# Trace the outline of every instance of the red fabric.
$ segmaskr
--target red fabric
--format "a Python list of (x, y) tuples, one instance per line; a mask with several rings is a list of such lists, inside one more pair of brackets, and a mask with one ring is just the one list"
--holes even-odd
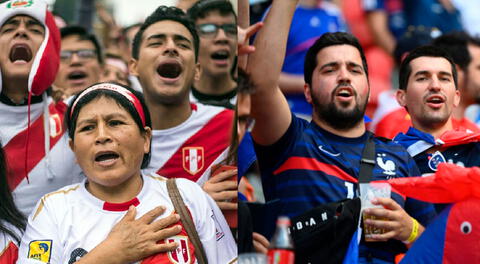
[(462, 130), (456, 129), (457, 130), (452, 130), (444, 132), (438, 139), (444, 142), (443, 147), (447, 147), (466, 144), (480, 141), (480, 133), (466, 133), (468, 132)]
[(52, 14), (46, 9), (46, 17), (45, 22), (46, 26), (49, 30), (50, 37), (49, 38), (43, 54), (40, 61), (39, 66), (33, 80), (31, 90), (34, 95), (41, 95), (54, 81), (59, 68), (59, 64), (60, 42), (61, 42), (60, 33), (56, 25)]
[(470, 130), (473, 132), (480, 132), (480, 128), (474, 123), (466, 118), (464, 118), (460, 120), (454, 119), (452, 119), (452, 124), (455, 130), (456, 129), (466, 130)]
[(400, 132), (405, 133), (407, 132), (410, 126), (412, 126), (411, 120), (410, 116), (405, 109), (406, 108), (401, 107), (385, 115), (378, 123), (374, 132), (378, 136), (387, 138), (392, 139)]
[[(234, 112), (230, 110), (224, 110), (211, 119), (204, 127), (190, 138), (185, 141), (183, 145), (179, 147), (176, 153), (172, 155), (170, 159), (165, 163), (163, 167), (158, 170), (157, 174), (161, 175), (168, 178), (185, 178), (190, 180), (196, 182), (198, 179), (218, 156), (229, 146), (230, 133), (215, 133), (223, 130), (227, 127), (230, 128), (233, 121), (233, 116)], [(204, 164), (201, 170), (197, 171), (194, 175), (190, 174), (184, 169), (183, 160), (183, 149), (190, 146), (201, 147), (204, 149), (209, 151), (204, 151)], [(205, 140), (205, 138), (209, 138), (210, 136), (211, 140)]]
[[(27, 134), (27, 129), (24, 130), (11, 139), (4, 148), (6, 155), (6, 159), (9, 165), (9, 169), (7, 175), (10, 190), (14, 190), (27, 175), (45, 156), (45, 146), (44, 137), (43, 114), (36, 120), (30, 124), (30, 137), (38, 140), (30, 140), (28, 148), (29, 148), (26, 171), (25, 168), (25, 157), (26, 153), (25, 142)], [(66, 106), (63, 102), (55, 104), (50, 104), (49, 109), (50, 118), (57, 120), (57, 128), (61, 130), (54, 137), (50, 137), (50, 149), (52, 149), (62, 136), (65, 130), (62, 128), (64, 115), (66, 110)]]
[[(478, 228), (480, 225), (480, 219), (478, 215), (480, 212), (480, 199), (469, 199), (455, 204), (454, 204), (449, 214), (446, 227), (443, 259), (443, 263), (480, 263), (480, 257), (479, 242), (480, 240), (480, 231)], [(468, 225), (470, 223), (470, 232), (465, 234), (463, 231)]]
[(322, 171), (327, 174), (352, 183), (358, 182), (358, 180), (342, 170), (338, 167), (334, 165), (320, 162), (313, 158), (297, 157), (291, 157), (286, 161), (276, 170), (272, 173), (275, 175), (287, 170), (294, 170), (296, 169), (303, 170)]
[(0, 252), (0, 264), (13, 264), (17, 261), (18, 257), (18, 247), (12, 242), (10, 242), (3, 252)]
[(136, 197), (131, 200), (123, 203), (113, 203), (105, 202), (103, 206), (103, 210), (112, 211), (127, 211), (131, 205), (137, 206), (141, 203), (140, 202), (137, 197)]
[(480, 168), (477, 167), (467, 168), (460, 167), (456, 165), (447, 163), (440, 163), (436, 175), (425, 177), (415, 177), (394, 179), (388, 180), (392, 187), (399, 191), (403, 194), (410, 197), (424, 201), (434, 203), (452, 203), (462, 201), (471, 198), (480, 198)]

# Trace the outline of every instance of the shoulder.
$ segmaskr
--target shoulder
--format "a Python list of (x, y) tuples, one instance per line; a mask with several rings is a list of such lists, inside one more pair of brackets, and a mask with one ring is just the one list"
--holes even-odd
[(47, 194), (42, 197), (37, 204), (35, 211), (30, 215), (34, 219), (46, 208), (50, 208), (55, 211), (59, 213), (62, 209), (66, 209), (67, 206), (72, 206), (76, 200), (78, 200), (79, 191), (83, 182), (66, 186), (56, 191)]

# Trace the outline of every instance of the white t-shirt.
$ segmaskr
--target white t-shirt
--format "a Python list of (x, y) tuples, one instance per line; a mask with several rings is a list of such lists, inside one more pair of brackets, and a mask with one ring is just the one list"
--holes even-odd
[[(120, 204), (107, 203), (90, 194), (85, 187), (85, 182), (68, 186), (44, 196), (37, 206), (36, 210), (30, 215), (27, 228), (21, 243), (19, 254), (19, 263), (72, 263), (91, 250), (105, 239), (115, 224), (121, 220), (131, 204), (136, 205), (138, 218), (159, 205), (166, 206), (166, 211), (158, 219), (166, 217), (172, 213), (174, 209), (169, 197), (166, 185), (166, 178), (155, 175), (150, 176), (143, 176), (144, 183), (142, 189), (137, 197), (128, 202)], [(191, 214), (200, 239), (204, 247), (209, 263), (230, 263), (236, 261), (237, 255), (237, 246), (223, 216), (213, 200), (194, 183), (184, 179), (177, 179), (177, 185), (185, 203)], [(184, 229), (179, 235), (166, 239), (178, 241), (181, 246), (175, 251), (156, 255), (154, 259), (145, 259), (140, 263), (196, 263), (192, 245), (189, 240)]]
[(149, 166), (142, 171), (146, 174), (155, 173), (166, 177), (185, 178), (203, 185), (210, 175), (211, 166), (221, 162), (227, 155), (230, 142), (230, 138), (234, 113), (233, 111), (222, 107), (210, 106), (199, 104), (192, 104), (192, 114), (186, 121), (175, 127), (162, 130), (153, 130), (152, 135), (151, 160)]
[(5, 152), (10, 173), (8, 177), (15, 203), (19, 210), (25, 215), (29, 215), (38, 201), (43, 195), (56, 190), (64, 186), (79, 182), (84, 178), (72, 152), (68, 144), (68, 137), (63, 128), (63, 116), (67, 106), (62, 103), (54, 104), (49, 97), (49, 115), (50, 139), (49, 166), (45, 157), (45, 143), (43, 113), (44, 102), (30, 105), (30, 124), (28, 154), (28, 179), (24, 177), (25, 157), (25, 146), (28, 120), (28, 106), (12, 106), (0, 103), (0, 138)]

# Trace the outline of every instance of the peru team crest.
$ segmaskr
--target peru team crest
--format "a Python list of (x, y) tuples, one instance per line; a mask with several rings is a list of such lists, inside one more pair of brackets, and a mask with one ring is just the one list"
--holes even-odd
[(194, 262), (190, 260), (192, 259), (190, 257), (190, 252), (188, 244), (188, 236), (174, 236), (165, 240), (167, 241), (165, 242), (170, 243), (177, 242), (179, 246), (178, 246), (176, 250), (168, 252), (168, 256), (171, 262), (177, 264), (189, 264)]
[(184, 170), (191, 174), (192, 175), (194, 175), (203, 169), (204, 165), (204, 148), (202, 147), (184, 147), (182, 150), (182, 163)]

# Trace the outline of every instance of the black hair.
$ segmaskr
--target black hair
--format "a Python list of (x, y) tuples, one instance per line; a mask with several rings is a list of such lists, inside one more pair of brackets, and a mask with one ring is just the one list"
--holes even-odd
[(137, 60), (139, 57), (140, 48), (144, 31), (151, 25), (161, 21), (168, 20), (174, 21), (179, 23), (186, 27), (191, 34), (194, 42), (195, 60), (198, 60), (199, 38), (195, 26), (194, 22), (180, 9), (176, 7), (170, 6), (159, 6), (151, 15), (147, 17), (145, 21), (141, 26), (134, 38), (132, 46), (132, 57)]
[(305, 58), (304, 69), (304, 79), (307, 84), (311, 86), (313, 72), (317, 65), (317, 55), (322, 49), (330, 46), (339, 45), (350, 45), (356, 48), (359, 52), (361, 56), (363, 67), (365, 71), (368, 81), (368, 68), (365, 55), (363, 50), (357, 38), (351, 34), (343, 32), (335, 32), (333, 33), (326, 33), (316, 40), (314, 44), (308, 50)]
[(439, 47), (443, 49), (449, 53), (455, 64), (457, 64), (462, 70), (466, 70), (472, 59), (469, 53), (468, 48), (468, 44), (470, 37), (467, 33), (463, 32), (450, 32), (452, 33), (445, 34), (435, 39), (432, 44), (437, 47)]
[(412, 69), (410, 63), (413, 60), (420, 57), (435, 57), (444, 58), (449, 61), (452, 69), (452, 73), (456, 89), (458, 89), (457, 86), (458, 79), (457, 72), (454, 61), (447, 51), (439, 47), (431, 45), (425, 45), (427, 46), (422, 46), (415, 49), (410, 52), (401, 63), (399, 71), (399, 89), (407, 91), (408, 80), (412, 72)]
[(71, 26), (67, 26), (61, 29), (60, 32), (62, 40), (67, 37), (70, 36), (78, 36), (79, 40), (83, 41), (86, 40), (92, 42), (95, 48), (97, 56), (97, 59), (100, 64), (103, 64), (104, 62), (102, 49), (99, 43), (99, 42), (94, 34), (90, 34), (85, 28), (80, 26), (73, 25)]
[(237, 93), (247, 94), (251, 94), (254, 93), (255, 89), (254, 90), (255, 85), (252, 82), (249, 75), (246, 71), (239, 67), (238, 69), (237, 86)]
[(196, 2), (188, 9), (187, 13), (193, 21), (195, 21), (200, 18), (205, 18), (209, 12), (214, 11), (218, 11), (222, 16), (226, 16), (230, 14), (234, 15), (236, 21), (236, 14), (230, 1), (224, 0), (201, 0)]
[[(73, 104), (82, 93), (77, 94), (72, 100), (65, 114), (65, 122), (68, 134), (71, 140), (74, 141), (74, 133), (76, 128), (76, 124), (80, 110), (86, 105), (95, 99), (98, 99), (102, 97), (113, 99), (120, 106), (129, 113), (142, 133), (146, 131), (142, 122), (139, 114), (132, 103), (125, 97), (117, 92), (105, 89), (98, 89), (90, 92), (84, 96), (77, 102), (72, 114), (71, 112)], [(113, 82), (110, 84), (114, 84), (123, 87), (135, 95), (140, 102), (144, 112), (145, 118), (145, 126), (152, 128), (149, 109), (146, 104), (142, 93), (134, 90), (127, 86)], [(147, 167), (150, 161), (151, 155), (151, 150), (146, 154), (144, 154), (141, 167), (142, 169)], [(98, 83), (91, 86), (90, 87), (97, 85)]]
[(18, 236), (16, 232), (13, 231), (5, 225), (7, 223), (16, 228), (20, 231), (24, 231), (26, 227), (26, 219), (24, 215), (18, 210), (15, 204), (10, 190), (7, 181), (7, 166), (5, 153), (0, 142), (0, 208), (0, 232), (5, 233), (12, 237), (18, 243), (20, 243), (21, 237)]

